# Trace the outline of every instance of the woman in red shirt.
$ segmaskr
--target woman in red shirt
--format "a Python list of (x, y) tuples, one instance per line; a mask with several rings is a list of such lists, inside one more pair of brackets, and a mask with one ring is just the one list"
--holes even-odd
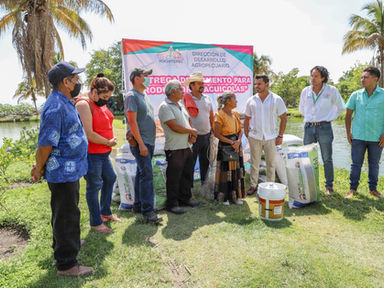
[[(112, 94), (115, 88), (113, 83), (100, 72), (92, 81), (90, 85), (90, 91), (86, 94), (77, 99), (75, 105), (78, 112), (88, 139), (88, 171), (85, 177), (87, 183), (86, 190), (86, 195), (90, 216), (90, 221), (91, 229), (105, 233), (111, 232), (111, 229), (104, 225), (104, 222), (111, 220), (121, 222), (121, 220), (112, 214), (110, 207), (111, 203), (111, 197), (114, 183), (116, 179), (116, 175), (110, 162), (109, 155), (112, 149), (117, 143), (116, 139), (113, 134), (112, 122), (114, 117), (106, 105)], [(99, 191), (101, 190), (100, 204), (99, 201)]]

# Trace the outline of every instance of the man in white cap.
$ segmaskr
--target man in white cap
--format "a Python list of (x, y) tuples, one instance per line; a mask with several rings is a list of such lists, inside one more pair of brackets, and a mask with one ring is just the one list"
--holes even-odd
[[(208, 83), (210, 79), (204, 79), (201, 72), (196, 72), (190, 75), (189, 79), (184, 82), (184, 85), (189, 87), (191, 93), (185, 93), (183, 98), (185, 106), (191, 118), (192, 125), (197, 131), (198, 135), (196, 141), (193, 145), (193, 167), (195, 166), (197, 158), (199, 156), (200, 176), (201, 184), (203, 185), (207, 177), (209, 165), (209, 160), (207, 154), (210, 142), (210, 136), (213, 131), (214, 125), (214, 121), (213, 106), (210, 97), (203, 94), (204, 90), (204, 83)], [(192, 187), (193, 189), (193, 182)]]
[(31, 172), (31, 182), (39, 181), (42, 176), (47, 180), (51, 195), (52, 224), (54, 257), (56, 261), (57, 274), (72, 277), (91, 275), (94, 268), (79, 265), (77, 261), (77, 255), (82, 244), (80, 238), (80, 211), (78, 207), (79, 195), (79, 179), (87, 173), (88, 166), (87, 162), (88, 148), (88, 141), (74, 105), (71, 100), (78, 95), (81, 89), (81, 85), (78, 74), (84, 71), (84, 68), (76, 68), (66, 62), (62, 61), (51, 68), (48, 73), (48, 77), (53, 89), (45, 104), (41, 113), (40, 128), (38, 139), (38, 147), (36, 153), (36, 161)]

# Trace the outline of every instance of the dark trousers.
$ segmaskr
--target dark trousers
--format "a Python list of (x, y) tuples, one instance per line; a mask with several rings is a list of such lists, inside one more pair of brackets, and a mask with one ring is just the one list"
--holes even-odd
[(376, 190), (378, 181), (379, 168), (379, 164), (383, 148), (379, 146), (379, 142), (373, 142), (354, 139), (352, 140), (351, 155), (352, 161), (350, 175), (350, 189), (357, 190), (359, 183), (361, 172), (361, 168), (363, 164), (366, 151), (368, 151), (368, 182), (370, 190)]
[[(192, 148), (193, 152), (193, 166), (192, 171), (194, 171), (195, 163), (196, 165), (197, 156), (199, 156), (200, 174), (200, 178), (202, 185), (205, 181), (207, 176), (209, 165), (209, 161), (208, 156), (207, 154), (209, 149), (210, 143), (209, 136), (210, 138), (210, 133), (209, 133), (205, 135), (198, 135), (196, 142), (194, 143)], [(193, 186), (193, 181), (192, 183), (192, 188)]]
[(167, 177), (166, 186), (167, 197), (166, 204), (166, 208), (170, 209), (171, 208), (177, 206), (181, 203), (185, 203), (189, 201), (191, 197), (191, 187), (193, 180), (193, 154), (190, 148), (175, 150), (165, 150), (166, 158), (168, 163), (166, 173), (166, 179)]
[(71, 268), (77, 264), (77, 255), (80, 249), (80, 211), (78, 207), (79, 197), (79, 181), (74, 182), (58, 183), (47, 183), (51, 192), (51, 205), (52, 215), (51, 222), (53, 233), (53, 242), (52, 247), (54, 250), (54, 257), (56, 261), (57, 270), (66, 270)]

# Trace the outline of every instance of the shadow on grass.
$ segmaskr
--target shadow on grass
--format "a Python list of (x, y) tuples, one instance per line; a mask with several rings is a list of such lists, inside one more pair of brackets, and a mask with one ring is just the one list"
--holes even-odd
[[(200, 207), (190, 208), (186, 208), (186, 213), (182, 215), (176, 215), (167, 212), (168, 220), (167, 226), (162, 231), (164, 237), (170, 239), (181, 241), (187, 239), (199, 228), (207, 225), (211, 225), (224, 222), (244, 226), (250, 226), (260, 220), (260, 219), (254, 217), (247, 202), (245, 200), (243, 205), (235, 205), (225, 206), (216, 201), (210, 201), (203, 199), (198, 199), (201, 203)], [(291, 225), (290, 221), (285, 220), (278, 224), (268, 223), (267, 226), (279, 228), (283, 228)]]
[(284, 215), (287, 217), (296, 216), (303, 216), (320, 215), (324, 215), (328, 214), (332, 212), (331, 209), (328, 209), (323, 201), (318, 201), (320, 202), (315, 202), (310, 204), (307, 206), (300, 208), (294, 208), (290, 209), (288, 206), (288, 202), (285, 203), (284, 211)]
[(290, 221), (286, 218), (284, 218), (280, 221), (274, 221), (262, 220), (267, 227), (277, 229), (282, 229), (287, 228), (292, 225), (291, 221)]
[(37, 264), (43, 269), (48, 270), (47, 273), (38, 278), (36, 282), (30, 284), (28, 287), (38, 288), (43, 287), (83, 287), (86, 282), (97, 279), (103, 278), (107, 276), (107, 270), (104, 266), (104, 260), (113, 248), (113, 243), (107, 240), (108, 234), (102, 233), (95, 231), (90, 231), (85, 239), (86, 243), (80, 250), (77, 258), (79, 264), (94, 267), (94, 274), (86, 278), (75, 278), (59, 276), (56, 275), (55, 261), (52, 252), (51, 256), (46, 258)]
[(341, 195), (336, 193), (336, 194), (330, 197), (325, 201), (324, 200), (324, 205), (331, 209), (337, 210), (343, 213), (345, 218), (357, 221), (361, 221), (365, 219), (367, 214), (371, 213), (372, 210), (375, 210), (383, 212), (384, 210), (384, 199), (377, 199), (372, 197), (367, 194), (360, 192), (355, 196), (351, 199), (346, 199)]
[(143, 216), (140, 214), (135, 214), (136, 220), (135, 218), (134, 223), (130, 224), (124, 232), (122, 239), (122, 243), (128, 246), (136, 246), (147, 245), (153, 247), (156, 245), (150, 241), (150, 238), (157, 233), (159, 225), (150, 224), (145, 222)]

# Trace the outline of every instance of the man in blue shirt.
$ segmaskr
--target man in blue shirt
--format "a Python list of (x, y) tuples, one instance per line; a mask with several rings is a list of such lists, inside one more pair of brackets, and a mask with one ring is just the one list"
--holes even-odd
[(76, 258), (81, 246), (80, 235), (80, 211), (78, 207), (79, 195), (79, 179), (87, 173), (87, 156), (88, 142), (76, 110), (71, 100), (80, 93), (81, 87), (78, 74), (84, 71), (84, 68), (77, 69), (68, 63), (63, 61), (53, 66), (48, 73), (48, 77), (53, 89), (45, 104), (41, 113), (40, 130), (36, 155), (36, 161), (31, 172), (31, 180), (35, 182), (40, 180), (42, 176), (47, 180), (51, 195), (51, 205), (52, 215), (51, 222), (53, 233), (53, 242), (54, 256), (56, 260), (57, 274), (72, 277), (91, 275), (94, 268), (79, 265)]
[[(361, 83), (364, 88), (354, 92), (350, 97), (347, 104), (347, 111), (345, 120), (347, 139), (352, 146), (351, 153), (352, 162), (350, 174), (350, 189), (345, 198), (352, 198), (356, 193), (359, 183), (362, 165), (364, 161), (365, 152), (368, 151), (368, 162), (369, 170), (368, 175), (369, 193), (378, 198), (384, 197), (376, 189), (378, 180), (379, 164), (384, 144), (384, 90), (377, 85), (380, 75), (379, 69), (372, 67), (368, 67), (363, 72), (361, 79)], [(353, 113), (352, 133), (350, 132), (352, 115)]]

